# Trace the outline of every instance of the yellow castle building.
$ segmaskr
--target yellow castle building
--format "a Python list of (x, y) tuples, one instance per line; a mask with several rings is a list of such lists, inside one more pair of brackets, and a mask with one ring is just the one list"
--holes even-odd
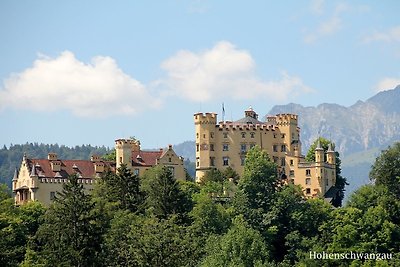
[(38, 201), (46, 205), (50, 204), (54, 198), (57, 192), (62, 192), (63, 184), (68, 182), (68, 177), (73, 174), (78, 175), (78, 182), (82, 184), (87, 193), (92, 189), (97, 179), (107, 170), (116, 171), (122, 164), (126, 164), (132, 171), (132, 172), (140, 177), (150, 168), (157, 165), (167, 166), (177, 180), (185, 180), (186, 174), (183, 163), (183, 158), (178, 156), (174, 151), (170, 144), (167, 148), (154, 151), (144, 151), (140, 149), (140, 141), (129, 139), (115, 139), (116, 161), (104, 161), (98, 156), (91, 156), (91, 160), (67, 160), (59, 159), (55, 153), (49, 153), (47, 159), (30, 159), (24, 154), (19, 170), (15, 170), (14, 176), (12, 182), (12, 188), (14, 193), (15, 203), (19, 205), (32, 201)]
[(306, 197), (311, 197), (323, 196), (329, 201), (334, 197), (337, 191), (334, 186), (336, 181), (335, 151), (330, 146), (326, 154), (319, 144), (315, 151), (315, 162), (306, 162), (304, 157), (301, 153), (300, 130), (298, 126), (298, 116), (293, 114), (279, 114), (269, 117), (263, 122), (258, 119), (258, 115), (251, 107), (244, 112), (244, 118), (236, 121), (223, 121), (217, 122), (217, 113), (194, 113), (194, 120), (196, 136), (196, 181), (200, 182), (205, 173), (213, 168), (224, 170), (229, 166), (242, 176), (247, 151), (256, 145), (266, 152), (277, 165), (280, 178), (301, 186)]

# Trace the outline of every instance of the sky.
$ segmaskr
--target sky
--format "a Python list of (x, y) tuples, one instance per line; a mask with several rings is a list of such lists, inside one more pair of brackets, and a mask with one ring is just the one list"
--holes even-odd
[(325, 102), (349, 106), (360, 100), (364, 101), (378, 92), (394, 88), (400, 81), (400, 1), (326, 1), (322, 0), (300, 1), (235, 1), (229, 0), (87, 1), (1, 0), (0, 5), (0, 146), (36, 142), (72, 146), (86, 144), (113, 147), (115, 139), (134, 136), (140, 140), (143, 148), (157, 148), (194, 139), (193, 114), (199, 112), (216, 112), (220, 121), (223, 102), (226, 120), (243, 118), (243, 111), (250, 106), (263, 117), (275, 105), (296, 103), (306, 106), (315, 106)]

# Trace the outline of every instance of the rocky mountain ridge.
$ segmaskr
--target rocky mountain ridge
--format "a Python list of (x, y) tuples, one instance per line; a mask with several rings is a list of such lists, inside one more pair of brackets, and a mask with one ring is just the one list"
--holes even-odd
[(382, 148), (387, 146), (400, 139), (400, 104), (400, 85), (394, 89), (381, 92), (365, 101), (360, 101), (349, 107), (342, 106), (337, 104), (321, 104), (316, 107), (305, 107), (301, 105), (292, 103), (285, 105), (274, 106), (267, 114), (288, 113), (294, 113), (299, 115), (299, 125), (301, 129), (301, 138), (303, 145), (303, 153), (307, 150), (311, 143), (319, 136), (331, 139), (336, 143), (336, 148), (343, 156), (377, 147)]

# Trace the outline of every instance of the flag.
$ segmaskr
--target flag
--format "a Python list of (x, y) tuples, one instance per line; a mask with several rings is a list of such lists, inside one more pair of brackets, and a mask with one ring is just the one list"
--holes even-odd
[(224, 103), (222, 103), (222, 121), (224, 121), (225, 113)]

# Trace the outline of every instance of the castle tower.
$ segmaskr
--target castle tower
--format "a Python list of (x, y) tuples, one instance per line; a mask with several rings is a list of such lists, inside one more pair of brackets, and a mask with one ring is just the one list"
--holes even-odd
[(123, 164), (127, 165), (128, 169), (132, 167), (132, 153), (133, 149), (137, 147), (137, 141), (136, 141), (132, 139), (117, 139), (116, 141), (115, 139), (116, 159), (116, 167), (118, 168)]
[(318, 140), (317, 145), (317, 147), (315, 149), (315, 162), (318, 163), (323, 163), (324, 161), (324, 150), (321, 146), (320, 140)]
[(206, 171), (210, 170), (211, 168), (215, 168), (215, 150), (216, 132), (215, 134), (217, 119), (217, 113), (198, 113), (194, 114), (194, 118), (196, 137), (196, 181), (200, 182)]
[(327, 152), (327, 163), (334, 165), (336, 164), (336, 157), (335, 152), (332, 148), (332, 144), (330, 142)]
[[(298, 126), (298, 116), (294, 114), (277, 114), (275, 119), (276, 123), (284, 137), (284, 142), (287, 146), (287, 151), (289, 152), (293, 152), (297, 150), (301, 152), (301, 147), (300, 138), (299, 134), (300, 130)], [(269, 117), (268, 121), (271, 122), (271, 120)]]

